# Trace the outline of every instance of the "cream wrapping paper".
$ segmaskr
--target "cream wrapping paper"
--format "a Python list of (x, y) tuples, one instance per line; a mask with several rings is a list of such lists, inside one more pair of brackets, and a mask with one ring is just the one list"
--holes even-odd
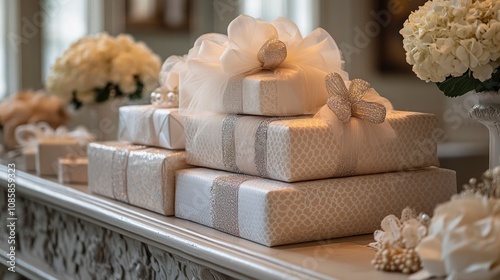
[(127, 142), (102, 142), (89, 144), (89, 191), (95, 193), (153, 211), (167, 216), (174, 215), (174, 204), (175, 172), (181, 169), (191, 167), (186, 164), (184, 151), (150, 148), (139, 145), (132, 145)]
[(119, 126), (118, 139), (121, 141), (128, 141), (136, 144), (152, 146), (170, 149), (185, 149), (185, 141), (183, 119), (178, 113), (178, 109), (166, 108), (160, 108), (150, 105), (141, 105), (139, 106), (122, 106), (119, 110)]
[(408, 206), (414, 208), (419, 212), (431, 213), (436, 205), (449, 199), (457, 190), (455, 175), (454, 171), (437, 168), (427, 168), (415, 171), (399, 172), (291, 183), (287, 183), (243, 175), (201, 168), (178, 171), (177, 177), (175, 211), (177, 217), (195, 222), (268, 246), (272, 246), (304, 242), (361, 234), (371, 233), (378, 228), (381, 220), (386, 216)]
[(129, 156), (127, 168), (127, 190), (129, 203), (155, 212), (169, 216), (174, 214), (175, 182), (175, 175), (176, 171), (190, 167), (185, 160), (185, 151), (180, 151), (152, 148), (147, 149), (131, 151)]
[(70, 183), (87, 184), (88, 182), (88, 158), (60, 158), (58, 162), (58, 181), (62, 184), (66, 183)]
[(223, 95), (222, 112), (228, 113), (258, 115), (267, 116), (290, 116), (307, 114), (313, 112), (309, 109), (305, 107), (305, 101), (308, 97), (303, 85), (305, 77), (299, 69), (281, 69), (274, 71), (264, 70), (255, 74), (249, 75), (245, 77), (238, 77), (231, 79)]
[(345, 151), (335, 138), (327, 122), (317, 118), (305, 117), (289, 119), (231, 115), (217, 115), (208, 117), (189, 117), (185, 119), (187, 160), (189, 164), (274, 179), (289, 182), (355, 175), (371, 174), (411, 169), (438, 165), (436, 136), (437, 120), (432, 114), (392, 111), (387, 116), (387, 121), (395, 131), (396, 137), (385, 143), (380, 143), (376, 146), (365, 143), (356, 151)]
[(58, 162), (59, 158), (64, 158), (68, 156), (82, 157), (86, 157), (86, 142), (82, 142), (77, 139), (71, 138), (43, 138), (38, 140), (35, 157), (36, 161), (36, 172), (38, 176), (58, 176)]

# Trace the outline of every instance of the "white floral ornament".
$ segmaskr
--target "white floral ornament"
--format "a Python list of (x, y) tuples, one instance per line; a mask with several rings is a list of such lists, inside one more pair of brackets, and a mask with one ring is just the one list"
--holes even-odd
[(447, 276), (447, 279), (500, 279), (500, 199), (494, 199), (470, 193), (466, 193), (455, 197), (450, 201), (437, 207), (429, 229), (429, 233), (416, 248), (425, 270), (432, 276)]
[(428, 215), (422, 213), (418, 216), (411, 208), (405, 208), (402, 212), (400, 219), (393, 215), (386, 216), (381, 223), (381, 230), (375, 231), (374, 236), (375, 242), (368, 245), (378, 250), (371, 263), (379, 270), (382, 270), (395, 272), (412, 273), (421, 269), (421, 263), (415, 249), (416, 245), (427, 235), (427, 227), (430, 219)]
[(360, 79), (353, 79), (348, 90), (341, 76), (337, 73), (330, 73), (325, 78), (326, 86), (329, 96), (326, 103), (332, 112), (334, 112), (338, 119), (343, 122), (348, 122), (352, 116), (377, 124), (383, 123), (385, 121), (386, 113), (386, 108), (381, 104), (373, 102), (369, 102), (362, 100), (362, 99), (371, 87), (369, 83)]

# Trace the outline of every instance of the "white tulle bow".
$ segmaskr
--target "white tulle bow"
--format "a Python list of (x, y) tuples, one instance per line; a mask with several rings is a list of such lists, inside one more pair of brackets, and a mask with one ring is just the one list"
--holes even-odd
[[(181, 113), (188, 114), (201, 114), (209, 112), (219, 113), (226, 112), (223, 107), (223, 94), (228, 87), (234, 86), (230, 79), (239, 79), (263, 70), (269, 70), (281, 75), (288, 75), (286, 71), (293, 71), (300, 72), (303, 77), (300, 83), (308, 97), (304, 100), (307, 113), (315, 113), (319, 107), (325, 104), (328, 95), (325, 87), (321, 86), (325, 75), (331, 72), (338, 72), (344, 79), (348, 79), (348, 75), (343, 69), (343, 62), (340, 51), (332, 37), (320, 27), (304, 38), (295, 24), (288, 19), (280, 18), (270, 23), (255, 19), (246, 15), (240, 15), (228, 25), (228, 36), (220, 34), (209, 34), (203, 35), (197, 40), (187, 56), (186, 61), (187, 69), (185, 79), (180, 81), (180, 105)], [(234, 88), (235, 94), (242, 89)]]
[(61, 126), (54, 130), (45, 122), (34, 124), (27, 124), (18, 126), (15, 131), (15, 138), (19, 145), (24, 150), (34, 150), (39, 140), (44, 139), (52, 138), (65, 139), (74, 139), (83, 145), (96, 140), (95, 134), (90, 133), (84, 126), (78, 126), (75, 130), (69, 131), (65, 126)]

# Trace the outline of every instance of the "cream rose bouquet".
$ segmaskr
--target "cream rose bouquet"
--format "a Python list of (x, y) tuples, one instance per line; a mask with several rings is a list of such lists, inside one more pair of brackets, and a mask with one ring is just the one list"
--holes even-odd
[(99, 34), (95, 36), (83, 38), (72, 44), (56, 61), (46, 82), (47, 91), (71, 103), (77, 108), (83, 104), (92, 103), (99, 103), (115, 97), (127, 97), (131, 99), (141, 98), (143, 92), (153, 90), (157, 85), (157, 78), (161, 64), (160, 59), (143, 42), (136, 42), (129, 35), (120, 35), (116, 37), (112, 37), (106, 34)]
[(400, 32), (404, 39), (403, 41), (407, 62), (413, 66), (413, 70), (419, 78), (428, 82), (436, 82), (439, 88), (446, 96), (453, 97), (459, 96), (471, 91), (481, 92), (488, 91), (500, 91), (500, 0), (433, 0), (427, 2), (416, 11), (410, 15)]

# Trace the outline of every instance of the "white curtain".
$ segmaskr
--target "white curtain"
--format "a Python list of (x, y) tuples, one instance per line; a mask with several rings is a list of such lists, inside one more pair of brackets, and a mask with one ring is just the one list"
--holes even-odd
[(267, 0), (241, 0), (241, 12), (266, 21), (271, 21), (279, 17), (286, 17), (294, 21), (300, 29), (304, 37), (319, 26), (319, 0), (275, 0), (271, 1)]
[(0, 0), (0, 100), (7, 95), (7, 88), (6, 83), (7, 85), (6, 68), (7, 64), (6, 59), (6, 33), (7, 35), (6, 28), (6, 17), (5, 13), (6, 9), (5, 2)]
[(61, 55), (69, 46), (72, 43), (89, 33), (88, 26), (89, 14), (88, 16), (89, 0), (73, 0), (69, 1), (53, 0), (45, 0), (43, 6), (43, 12), (45, 16), (43, 38), (43, 49), (42, 72), (43, 78), (46, 78), (50, 72), (50, 67), (54, 64), (57, 57)]

